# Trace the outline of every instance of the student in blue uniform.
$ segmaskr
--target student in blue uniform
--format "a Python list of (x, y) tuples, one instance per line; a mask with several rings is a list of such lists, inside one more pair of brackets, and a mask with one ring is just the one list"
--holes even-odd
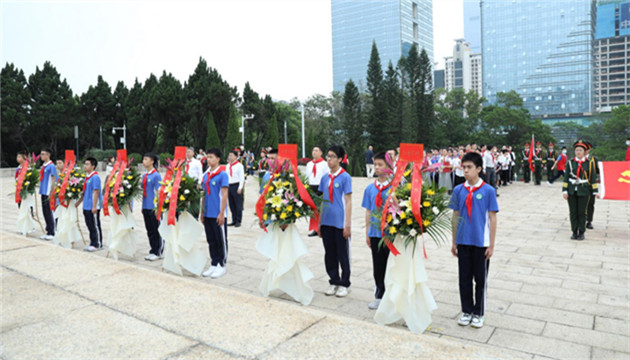
[[(496, 198), (496, 190), (481, 179), (479, 175), (483, 168), (483, 161), (481, 155), (474, 153), (466, 153), (462, 160), (462, 166), (466, 182), (457, 186), (453, 191), (450, 206), (453, 210), (453, 239), (451, 253), (458, 258), (459, 274), (459, 286), (462, 314), (457, 323), (463, 326), (470, 325), (476, 328), (483, 327), (486, 298), (486, 285), (490, 258), (493, 254), (497, 224), (497, 214), (499, 210)], [(475, 289), (473, 298), (473, 278), (475, 285)]]
[(376, 287), (375, 292), (375, 300), (368, 304), (368, 308), (373, 310), (378, 308), (385, 291), (385, 285), (384, 281), (389, 250), (385, 244), (379, 245), (382, 237), (382, 233), (378, 219), (375, 215), (382, 212), (384, 205), (388, 198), (391, 185), (388, 173), (382, 170), (388, 168), (391, 170), (385, 158), (385, 153), (378, 153), (373, 157), (374, 173), (378, 178), (365, 189), (362, 203), (362, 207), (366, 209), (366, 240), (367, 246), (371, 248), (373, 268), (373, 275)]
[(272, 171), (274, 170), (271, 168), (276, 166), (276, 161), (278, 150), (276, 149), (272, 149), (268, 152), (266, 160), (267, 168), (269, 170), (265, 171), (260, 184), (259, 194), (262, 194), (264, 191), (265, 186), (266, 186), (270, 179)]
[(148, 261), (154, 261), (162, 258), (163, 247), (164, 243), (159, 233), (158, 228), (160, 223), (156, 215), (154, 201), (160, 187), (161, 176), (157, 169), (158, 156), (152, 153), (146, 153), (143, 158), (142, 163), (146, 171), (142, 178), (143, 199), (142, 204), (142, 212), (150, 245), (150, 252), (144, 259)]
[(83, 250), (93, 252), (102, 249), (102, 234), (100, 218), (100, 211), (103, 199), (101, 188), (101, 180), (98, 174), (95, 170), (97, 165), (97, 160), (92, 157), (88, 157), (84, 163), (84, 170), (87, 175), (85, 179), (82, 196), (76, 204), (77, 208), (83, 201), (83, 212), (85, 220), (90, 236), (90, 245), (86, 246)]
[(201, 186), (205, 196), (202, 198), (201, 209), (202, 213), (200, 220), (204, 226), (211, 259), (211, 265), (203, 274), (204, 277), (218, 278), (222, 276), (226, 273), (226, 263), (228, 251), (227, 234), (227, 223), (226, 225), (229, 178), (224, 167), (220, 166), (221, 155), (221, 151), (215, 147), (206, 152), (207, 160), (209, 167), (203, 176)]
[(46, 234), (39, 237), (44, 240), (53, 240), (55, 233), (55, 222), (52, 210), (51, 211), (49, 197), (54, 188), (57, 177), (57, 170), (54, 163), (51, 160), (51, 151), (47, 149), (42, 149), (40, 155), (43, 164), (40, 170), (40, 188), (39, 193), (41, 196), (42, 206), (42, 210), (46, 225)]
[[(350, 281), (350, 246), (351, 224), (351, 212), (352, 206), (351, 199), (352, 188), (350, 175), (340, 166), (346, 155), (344, 148), (336, 144), (328, 150), (326, 158), (330, 171), (328, 175), (322, 178), (319, 187), (319, 191), (323, 192), (323, 198), (320, 221), (320, 236), (322, 237), (325, 250), (325, 265), (329, 278), (329, 287), (324, 294), (328, 296), (346, 297), (349, 291)], [(338, 272), (341, 266), (341, 278)]]

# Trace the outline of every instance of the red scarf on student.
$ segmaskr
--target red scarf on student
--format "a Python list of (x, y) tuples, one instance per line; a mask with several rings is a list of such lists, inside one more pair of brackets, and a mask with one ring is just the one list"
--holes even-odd
[(316, 177), (317, 175), (317, 164), (322, 162), (325, 159), (321, 158), (318, 160), (312, 160), (313, 164), (313, 176)]
[(375, 180), (374, 184), (378, 191), (375, 201), (376, 207), (380, 210), (383, 204), (382, 196), (382, 192), (387, 189), (391, 186), (391, 183), (387, 183), (382, 185), (379, 185), (377, 180)]
[(147, 179), (148, 175), (150, 175), (156, 172), (156, 169), (154, 168), (149, 172), (145, 173), (142, 183), (143, 187), (143, 197), (146, 198), (147, 196), (146, 187), (147, 183)]
[(44, 164), (42, 166), (40, 172), (40, 184), (41, 184), (44, 178), (45, 168), (50, 165), (52, 165), (52, 162), (48, 162), (50, 163)]
[(484, 181), (482, 181), (480, 185), (476, 187), (470, 187), (464, 186), (464, 187), (468, 192), (468, 194), (465, 202), (468, 214), (469, 219), (471, 218), (471, 214), (473, 202), (473, 193), (478, 190), (484, 185)]
[(85, 196), (85, 192), (87, 184), (90, 178), (97, 174), (96, 170), (95, 172), (94, 172), (87, 177), (84, 182), (83, 187), (84, 196)]
[(239, 163), (238, 160), (233, 161), (235, 162), (230, 163), (230, 177), (234, 176), (233, 175), (233, 171), (232, 170), (235, 165)]
[(206, 180), (205, 185), (207, 195), (210, 195), (210, 180), (225, 170), (226, 169), (222, 166), (219, 166), (218, 170), (217, 170), (213, 173), (209, 174)]
[(346, 171), (342, 168), (340, 168), (340, 170), (338, 174), (336, 176), (332, 174), (329, 174), (330, 181), (329, 184), (329, 199), (332, 204), (333, 202), (333, 187), (334, 179), (344, 173)]

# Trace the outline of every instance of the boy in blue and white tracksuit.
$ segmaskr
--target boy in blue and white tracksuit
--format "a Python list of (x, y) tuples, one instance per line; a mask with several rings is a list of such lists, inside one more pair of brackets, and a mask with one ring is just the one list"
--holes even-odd
[(46, 234), (40, 237), (45, 240), (52, 240), (55, 234), (55, 230), (56, 226), (52, 210), (51, 211), (49, 197), (54, 188), (57, 177), (57, 170), (54, 163), (51, 160), (51, 151), (47, 149), (43, 149), (40, 154), (43, 164), (40, 170), (40, 188), (39, 193), (41, 196), (42, 206), (42, 210), (46, 225)]
[(77, 207), (83, 202), (83, 212), (86, 225), (89, 231), (90, 239), (90, 244), (83, 249), (86, 251), (92, 252), (102, 249), (102, 232), (100, 218), (100, 212), (102, 205), (103, 199), (101, 187), (101, 180), (98, 174), (95, 170), (97, 165), (97, 159), (90, 157), (85, 160), (84, 166), (84, 170), (87, 175), (84, 182), (82, 197), (76, 204)]
[(160, 186), (161, 176), (157, 169), (158, 156), (152, 153), (148, 153), (144, 155), (142, 162), (146, 172), (142, 177), (142, 187), (143, 191), (142, 210), (145, 226), (150, 245), (150, 252), (144, 259), (148, 261), (154, 261), (160, 259), (162, 256), (164, 242), (160, 235), (158, 230), (160, 222), (156, 216), (154, 200), (158, 193)]
[[(496, 190), (481, 179), (479, 175), (483, 168), (483, 161), (481, 155), (472, 152), (466, 154), (462, 159), (462, 165), (466, 182), (457, 186), (453, 191), (449, 207), (453, 210), (453, 241), (451, 253), (458, 258), (459, 272), (459, 287), (462, 310), (463, 315), (458, 319), (458, 324), (463, 326), (468, 325), (478, 328), (483, 327), (486, 298), (486, 283), (489, 265), (489, 260), (493, 253), (495, 242), (497, 219), (496, 215), (499, 210), (496, 198)], [(475, 284), (474, 299), (473, 296), (473, 278)]]

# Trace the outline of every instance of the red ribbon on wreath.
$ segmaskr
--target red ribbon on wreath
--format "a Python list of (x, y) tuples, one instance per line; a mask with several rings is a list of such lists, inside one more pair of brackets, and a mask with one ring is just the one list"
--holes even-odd
[[(423, 159), (423, 144), (410, 144), (400, 143), (400, 153), (398, 161), (396, 165), (396, 172), (391, 187), (390, 194), (394, 194), (401, 181), (409, 163), (412, 163), (411, 186), (411, 195), (410, 195), (412, 210), (415, 220), (420, 224), (421, 230), (423, 226), (421, 212), (422, 178), (421, 170)], [(387, 216), (392, 205), (392, 196), (389, 196), (383, 208), (381, 224), (381, 228), (384, 240), (391, 253), (396, 256), (400, 253), (393, 244), (385, 235), (385, 230), (387, 226)], [(426, 251), (423, 244), (424, 257), (426, 258)]]
[(268, 232), (263, 220), (263, 212), (265, 204), (265, 198), (269, 187), (275, 177), (275, 173), (276, 171), (280, 172), (284, 161), (289, 161), (289, 170), (291, 170), (294, 176), (300, 199), (314, 211), (314, 215), (310, 218), (309, 229), (311, 231), (319, 231), (319, 212), (310, 195), (301, 181), (298, 175), (297, 148), (297, 144), (280, 144), (278, 150), (278, 154), (276, 166), (277, 169), (271, 176), (256, 204), (256, 212), (264, 231)]
[[(60, 205), (67, 208), (68, 205), (65, 201), (65, 196), (67, 189), (70, 175), (75, 166), (76, 158), (73, 150), (65, 150), (65, 157), (64, 166), (61, 174), (64, 174), (63, 178), (59, 192), (57, 196), (59, 200)], [(56, 207), (56, 199), (53, 195), (50, 198), (50, 208), (54, 211)]]
[(19, 204), (22, 201), (21, 194), (22, 189), (25, 178), (29, 168), (29, 162), (28, 158), (26, 159), (25, 159), (20, 170), (17, 180), (15, 198), (15, 202)]
[(175, 225), (178, 199), (178, 194), (179, 188), (183, 174), (183, 167), (185, 163), (186, 155), (186, 147), (182, 146), (177, 146), (175, 148), (173, 161), (166, 160), (170, 163), (163, 181), (163, 185), (160, 187), (158, 199), (158, 210), (156, 213), (156, 217), (160, 220), (166, 198), (166, 188), (169, 181), (174, 177), (168, 209), (167, 220), (167, 225)]
[(121, 213), (117, 200), (117, 196), (122, 180), (124, 173), (128, 166), (126, 149), (117, 150), (117, 157), (113, 167), (113, 169), (109, 176), (108, 176), (105, 188), (103, 201), (104, 201), (103, 207), (104, 215), (109, 216), (108, 204), (109, 202), (110, 187), (109, 185), (114, 175), (116, 176), (114, 180), (114, 186), (112, 190), (112, 205), (116, 214), (120, 215)]

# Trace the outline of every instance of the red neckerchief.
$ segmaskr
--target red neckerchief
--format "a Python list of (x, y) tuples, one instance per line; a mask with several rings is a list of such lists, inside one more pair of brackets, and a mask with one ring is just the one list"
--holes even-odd
[(143, 184), (142, 182), (143, 188), (143, 197), (146, 198), (147, 196), (146, 189), (147, 179), (148, 175), (150, 175), (156, 172), (156, 169), (154, 168), (149, 172), (145, 173), (144, 177), (143, 178)]
[(541, 150), (542, 149), (536, 149), (536, 152), (535, 153), (538, 158), (538, 155)]
[(225, 169), (221, 166), (219, 166), (213, 173), (209, 173), (205, 184), (205, 187), (208, 195), (210, 195), (210, 189), (209, 184), (211, 179), (216, 176), (220, 174)]
[(387, 189), (391, 186), (391, 185), (390, 181), (385, 184), (379, 186), (378, 181), (379, 180), (375, 180), (374, 184), (378, 191), (375, 202), (377, 208), (379, 209), (381, 208), (383, 203), (382, 196), (382, 192)]
[(40, 172), (40, 184), (41, 184), (44, 178), (44, 174), (45, 170), (46, 167), (52, 164), (52, 162), (50, 161), (47, 163), (42, 165)]
[(344, 173), (346, 171), (342, 168), (340, 168), (340, 170), (338, 174), (336, 176), (332, 174), (329, 174), (330, 181), (329, 184), (329, 199), (332, 204), (333, 202), (333, 185), (334, 179)]
[(324, 161), (323, 158), (318, 159), (320, 160), (312, 160), (313, 164), (313, 176), (316, 177), (317, 175), (317, 164), (323, 161)]
[(237, 160), (233, 161), (235, 162), (230, 163), (230, 177), (234, 176), (233, 175), (233, 171), (232, 170), (233, 166), (234, 166), (240, 162)]
[(473, 201), (472, 203), (473, 197), (473, 193), (478, 190), (484, 185), (484, 181), (482, 180), (481, 184), (479, 186), (475, 187), (470, 187), (464, 186), (464, 187), (468, 192), (468, 194), (465, 202), (469, 218), (470, 220), (471, 216), (472, 207)]
[(16, 169), (15, 176), (15, 180), (17, 180), (19, 176), (20, 170), (21, 172), (22, 165), (19, 165)]
[(85, 192), (86, 188), (88, 182), (91, 177), (97, 174), (97, 172), (95, 171), (87, 177), (84, 182), (83, 188), (83, 192)]
[(586, 158), (583, 158), (581, 161), (576, 158), (574, 159), (578, 164), (577, 172), (576, 174), (576, 178), (579, 179), (580, 175), (580, 171), (584, 172), (583, 171), (582, 165), (586, 160)]
[(259, 169), (262, 169), (264, 164), (265, 164), (267, 160), (268, 159), (264, 158), (260, 160), (259, 163)]

